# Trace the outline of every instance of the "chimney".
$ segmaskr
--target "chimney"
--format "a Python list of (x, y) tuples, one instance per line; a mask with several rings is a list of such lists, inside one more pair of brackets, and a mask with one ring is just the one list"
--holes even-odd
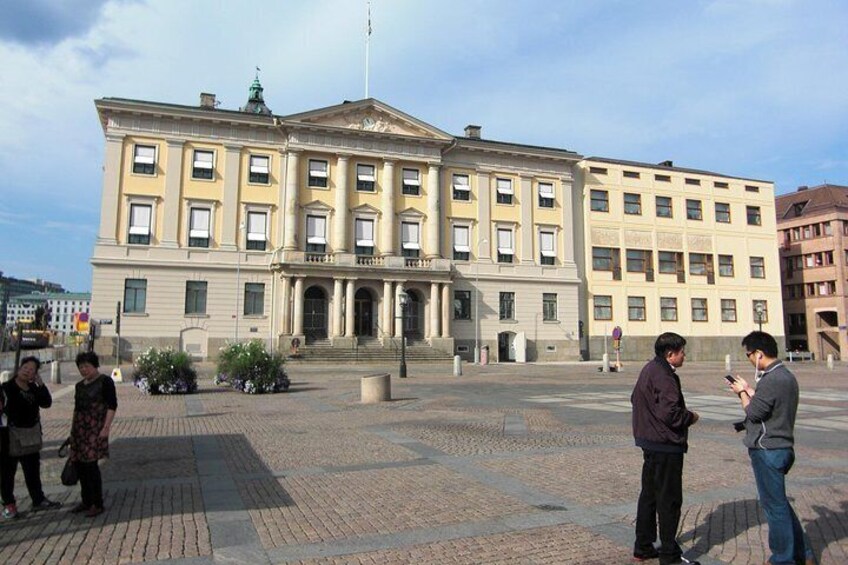
[(808, 186), (807, 185), (803, 185), (798, 187), (797, 191), (800, 192), (808, 190)]
[(215, 109), (217, 105), (216, 98), (216, 94), (206, 93), (200, 93), (200, 107), (203, 109)]
[(659, 163), (658, 166), (667, 167), (673, 167), (673, 161), (671, 160), (666, 160)]
[(471, 139), (481, 139), (481, 126), (475, 125), (470, 125), (470, 124), (465, 127), (465, 137)]

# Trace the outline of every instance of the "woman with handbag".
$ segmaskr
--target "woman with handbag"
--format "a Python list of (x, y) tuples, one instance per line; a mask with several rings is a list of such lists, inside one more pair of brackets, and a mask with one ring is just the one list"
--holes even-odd
[(52, 404), (51, 394), (38, 375), (41, 363), (36, 357), (26, 357), (21, 362), (20, 366), (13, 379), (2, 385), (5, 401), (3, 410), (7, 420), (7, 426), (0, 429), (0, 493), (2, 497), (3, 509), (2, 515), (6, 519), (17, 518), (18, 512), (14, 493), (15, 477), (19, 462), (23, 470), (26, 485), (31, 499), (33, 512), (61, 507), (61, 503), (48, 500), (43, 493), (40, 475), (40, 453), (42, 444), (40, 414), (40, 408), (50, 408)]
[(70, 440), (70, 458), (76, 469), (81, 489), (81, 502), (72, 509), (72, 513), (83, 513), (90, 519), (104, 512), (102, 482), (98, 461), (109, 456), (108, 440), (111, 427), (117, 408), (117, 397), (114, 381), (108, 376), (99, 373), (99, 358), (94, 352), (80, 352), (76, 358), (76, 365), (83, 379), (75, 385), (75, 401)]

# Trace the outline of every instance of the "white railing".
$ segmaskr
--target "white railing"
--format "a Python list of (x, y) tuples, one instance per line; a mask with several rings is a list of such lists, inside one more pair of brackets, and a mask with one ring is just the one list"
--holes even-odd
[(324, 253), (306, 253), (304, 259), (305, 263), (321, 263), (330, 264), (334, 263), (334, 259), (333, 255)]
[(356, 265), (367, 266), (381, 266), (385, 263), (382, 257), (366, 256), (357, 256), (356, 261)]
[(431, 259), (407, 258), (405, 261), (405, 266), (411, 268), (430, 268), (431, 264)]

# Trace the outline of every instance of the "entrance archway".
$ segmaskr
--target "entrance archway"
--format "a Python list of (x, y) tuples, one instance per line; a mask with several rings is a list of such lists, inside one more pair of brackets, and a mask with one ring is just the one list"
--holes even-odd
[(307, 343), (319, 339), (326, 339), (328, 335), (327, 296), (323, 289), (318, 286), (312, 286), (306, 290), (304, 297), (304, 333)]
[(498, 362), (516, 362), (516, 353), (515, 340), (516, 334), (513, 332), (502, 332), (498, 334)]
[(354, 301), (354, 332), (355, 336), (370, 337), (374, 335), (375, 318), (374, 311), (374, 299), (370, 291), (365, 288), (361, 288), (355, 292)]

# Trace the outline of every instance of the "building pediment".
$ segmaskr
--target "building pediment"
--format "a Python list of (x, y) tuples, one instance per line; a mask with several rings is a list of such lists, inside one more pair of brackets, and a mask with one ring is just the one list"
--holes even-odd
[(338, 105), (280, 118), (283, 124), (290, 127), (314, 127), (353, 130), (365, 133), (385, 134), (421, 138), (445, 142), (453, 140), (453, 136), (377, 100), (371, 98), (354, 102), (348, 102)]
[(302, 208), (307, 211), (331, 212), (335, 209), (323, 202), (319, 200), (315, 200), (306, 204), (302, 205)]
[(351, 212), (356, 213), (362, 214), (366, 214), (381, 215), (381, 210), (371, 205), (367, 204), (363, 204), (351, 209)]
[(409, 207), (399, 212), (398, 215), (408, 218), (412, 218), (421, 219), (426, 216), (423, 212), (413, 207)]

